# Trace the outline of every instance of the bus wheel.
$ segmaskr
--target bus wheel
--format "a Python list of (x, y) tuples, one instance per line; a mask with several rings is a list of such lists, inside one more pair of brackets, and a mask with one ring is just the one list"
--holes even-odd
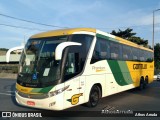
[(146, 88), (148, 83), (148, 76), (146, 76), (145, 79), (144, 84), (144, 88)]
[(142, 76), (140, 80), (139, 90), (143, 90), (145, 85), (143, 84), (145, 84), (144, 79)]
[(91, 90), (90, 92), (89, 101), (89, 102), (85, 104), (89, 107), (93, 107), (97, 106), (98, 103), (100, 98), (101, 93), (100, 88), (96, 85), (94, 85)]

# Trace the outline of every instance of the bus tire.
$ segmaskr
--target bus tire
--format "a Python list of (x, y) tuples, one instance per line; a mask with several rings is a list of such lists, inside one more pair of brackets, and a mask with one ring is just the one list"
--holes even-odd
[(96, 107), (98, 103), (101, 96), (101, 92), (99, 87), (96, 85), (94, 85), (91, 89), (89, 97), (89, 101), (85, 104), (89, 107)]
[(147, 86), (148, 82), (148, 76), (145, 77), (144, 86), (144, 90)]
[(145, 85), (144, 81), (144, 78), (142, 76), (140, 80), (139, 90), (143, 90), (144, 88), (144, 83)]

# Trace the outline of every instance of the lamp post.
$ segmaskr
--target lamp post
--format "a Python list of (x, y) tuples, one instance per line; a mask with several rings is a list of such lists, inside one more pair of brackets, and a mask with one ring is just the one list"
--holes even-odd
[(153, 10), (153, 36), (152, 35), (153, 39), (152, 37), (152, 42), (153, 52), (154, 50), (154, 24), (155, 20), (154, 19), (155, 19), (155, 15), (154, 15), (156, 11), (159, 11), (160, 9), (155, 9), (157, 10)]

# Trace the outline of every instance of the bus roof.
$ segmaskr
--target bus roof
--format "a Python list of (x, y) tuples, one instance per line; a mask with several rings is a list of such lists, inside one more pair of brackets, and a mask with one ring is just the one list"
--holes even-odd
[(150, 49), (137, 44), (132, 42), (119, 37), (114, 38), (120, 42), (120, 43), (130, 46), (138, 48), (152, 52), (154, 51)]
[[(101, 34), (105, 36), (111, 37), (112, 38), (116, 40), (120, 43), (130, 46), (131, 46), (142, 49), (153, 52), (154, 51), (148, 48), (142, 47), (144, 46), (137, 45), (137, 44), (124, 39), (110, 34), (105, 32), (103, 32), (99, 30), (92, 28), (67, 28), (69, 29), (65, 28), (67, 29), (62, 29), (49, 31), (40, 33), (38, 34), (34, 34), (36, 35), (31, 36), (31, 38), (40, 38), (47, 37), (56, 36), (65, 35), (69, 35), (75, 32), (78, 32), (83, 31), (96, 33)], [(106, 34), (103, 34), (104, 33)]]
[(118, 37), (114, 35), (108, 33), (98, 30), (96, 30), (96, 33), (104, 36), (109, 37), (115, 40), (120, 43), (125, 45), (130, 46), (137, 48), (138, 48), (152, 52), (153, 52), (153, 50), (142, 46), (135, 43), (127, 40), (120, 37)]
[(36, 34), (30, 37), (33, 38), (38, 38), (47, 37), (56, 36), (65, 35), (69, 35), (75, 32), (83, 31), (96, 33), (96, 29), (90, 28), (70, 28), (72, 29), (68, 28), (70, 29), (64, 29), (54, 30), (46, 32), (41, 32), (43, 33)]

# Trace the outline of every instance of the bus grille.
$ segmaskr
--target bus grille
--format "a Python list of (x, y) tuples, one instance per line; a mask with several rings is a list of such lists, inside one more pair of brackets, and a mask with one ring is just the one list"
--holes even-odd
[(44, 99), (49, 97), (48, 94), (31, 94), (23, 93), (19, 91), (16, 92), (21, 96), (21, 97), (35, 99)]

